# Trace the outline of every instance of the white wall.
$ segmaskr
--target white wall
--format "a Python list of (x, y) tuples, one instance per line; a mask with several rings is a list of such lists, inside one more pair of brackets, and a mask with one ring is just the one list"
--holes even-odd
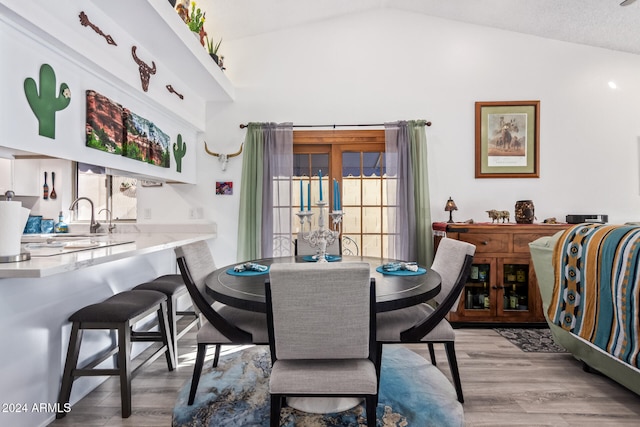
[[(538, 221), (552, 216), (562, 221), (568, 213), (608, 213), (611, 224), (640, 219), (638, 135), (640, 123), (635, 116), (640, 108), (640, 60), (638, 56), (498, 30), (399, 11), (381, 10), (346, 16), (302, 27), (224, 43), (226, 72), (236, 88), (236, 101), (230, 105), (208, 105), (206, 139), (210, 146), (233, 153), (244, 134), (237, 125), (251, 121), (292, 121), (299, 124), (374, 123), (404, 119), (429, 119), (434, 125), (427, 129), (432, 213), (432, 220), (446, 220), (449, 215), (442, 210), (449, 195), (454, 198), (460, 210), (453, 213), (456, 220), (488, 221), (485, 209), (513, 210), (516, 200), (533, 199)], [(474, 179), (474, 102), (510, 100), (541, 100), (540, 179)], [(198, 155), (198, 185), (193, 195), (205, 205), (205, 216), (218, 223), (219, 237), (214, 244), (218, 263), (235, 262), (241, 160), (231, 160), (224, 174), (214, 158)], [(212, 183), (221, 177), (234, 181), (234, 196), (213, 196)], [(617, 90), (610, 89), (607, 84), (612, 79), (619, 85)]]

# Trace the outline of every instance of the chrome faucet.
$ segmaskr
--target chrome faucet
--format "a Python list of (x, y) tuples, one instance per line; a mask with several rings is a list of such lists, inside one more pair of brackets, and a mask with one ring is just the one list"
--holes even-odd
[(96, 233), (100, 226), (100, 224), (95, 220), (94, 205), (91, 199), (90, 199), (86, 197), (79, 197), (73, 201), (69, 208), (70, 211), (74, 210), (75, 207), (80, 200), (86, 200), (90, 203), (91, 207), (90, 232), (91, 233)]
[(106, 208), (103, 208), (98, 212), (98, 216), (101, 212), (106, 211), (108, 215), (107, 217), (108, 221), (108, 232), (111, 233), (116, 228), (116, 224), (112, 224), (112, 214), (110, 210)]

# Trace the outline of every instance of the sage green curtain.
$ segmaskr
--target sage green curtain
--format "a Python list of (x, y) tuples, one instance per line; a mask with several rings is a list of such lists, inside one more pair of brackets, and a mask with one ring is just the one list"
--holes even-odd
[(402, 121), (385, 124), (385, 161), (388, 180), (388, 204), (397, 206), (395, 210), (390, 212), (388, 225), (391, 232), (388, 242), (389, 257), (409, 261), (416, 261), (422, 265), (430, 266), (433, 259), (433, 242), (431, 226), (427, 152), (425, 126), (426, 121)]
[(273, 256), (276, 240), (274, 236), (287, 236), (290, 242), (292, 220), (291, 201), (291, 179), (293, 171), (293, 123), (249, 123), (247, 131), (241, 183), (237, 258), (239, 262)]
[(413, 179), (414, 200), (416, 220), (416, 230), (417, 238), (416, 245), (418, 262), (424, 265), (431, 265), (434, 255), (433, 240), (431, 222), (428, 170), (427, 141), (425, 128), (426, 122), (422, 120), (408, 122), (408, 131), (410, 142)]
[(262, 219), (263, 160), (264, 140), (261, 123), (249, 123), (244, 144), (244, 153), (241, 179), (240, 198), (237, 251), (237, 260), (242, 261), (260, 258), (261, 249)]

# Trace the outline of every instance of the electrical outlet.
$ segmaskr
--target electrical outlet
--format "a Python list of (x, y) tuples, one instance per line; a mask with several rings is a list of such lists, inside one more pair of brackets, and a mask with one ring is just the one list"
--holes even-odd
[(144, 219), (151, 219), (152, 217), (152, 212), (151, 208), (145, 208), (143, 214)]
[(194, 208), (190, 208), (189, 211), (189, 219), (196, 219), (196, 209)]

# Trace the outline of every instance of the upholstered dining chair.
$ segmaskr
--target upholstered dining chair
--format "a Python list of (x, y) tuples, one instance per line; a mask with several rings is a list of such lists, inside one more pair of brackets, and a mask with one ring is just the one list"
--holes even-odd
[(271, 266), (269, 282), (265, 284), (269, 338), (272, 364), (272, 370), (269, 382), (271, 401), (270, 426), (277, 427), (280, 423), (280, 413), (285, 397), (311, 396), (316, 397), (357, 397), (365, 399), (367, 422), (368, 427), (375, 427), (378, 387), (375, 335), (375, 282), (370, 277), (370, 267), (368, 263), (357, 263), (309, 264), (300, 263), (296, 264), (275, 264)]
[(189, 405), (193, 404), (203, 366), (208, 345), (216, 345), (213, 366), (217, 366), (221, 345), (238, 344), (268, 344), (268, 338), (266, 318), (265, 313), (258, 313), (227, 306), (215, 301), (205, 293), (205, 281), (208, 275), (216, 269), (213, 257), (206, 241), (199, 241), (176, 248), (176, 255), (179, 268), (192, 300), (194, 307), (204, 319), (197, 333), (197, 352), (188, 402)]
[(445, 237), (440, 242), (431, 268), (440, 274), (442, 280), (440, 293), (434, 298), (435, 307), (429, 304), (425, 303), (399, 310), (391, 311), (377, 314), (377, 334), (379, 361), (382, 356), (382, 344), (409, 343), (427, 343), (432, 364), (436, 365), (433, 343), (444, 343), (444, 345), (459, 403), (464, 401), (462, 389), (455, 350), (455, 333), (451, 325), (445, 318), (448, 312), (457, 310), (459, 299), (468, 277), (475, 252), (475, 245)]

